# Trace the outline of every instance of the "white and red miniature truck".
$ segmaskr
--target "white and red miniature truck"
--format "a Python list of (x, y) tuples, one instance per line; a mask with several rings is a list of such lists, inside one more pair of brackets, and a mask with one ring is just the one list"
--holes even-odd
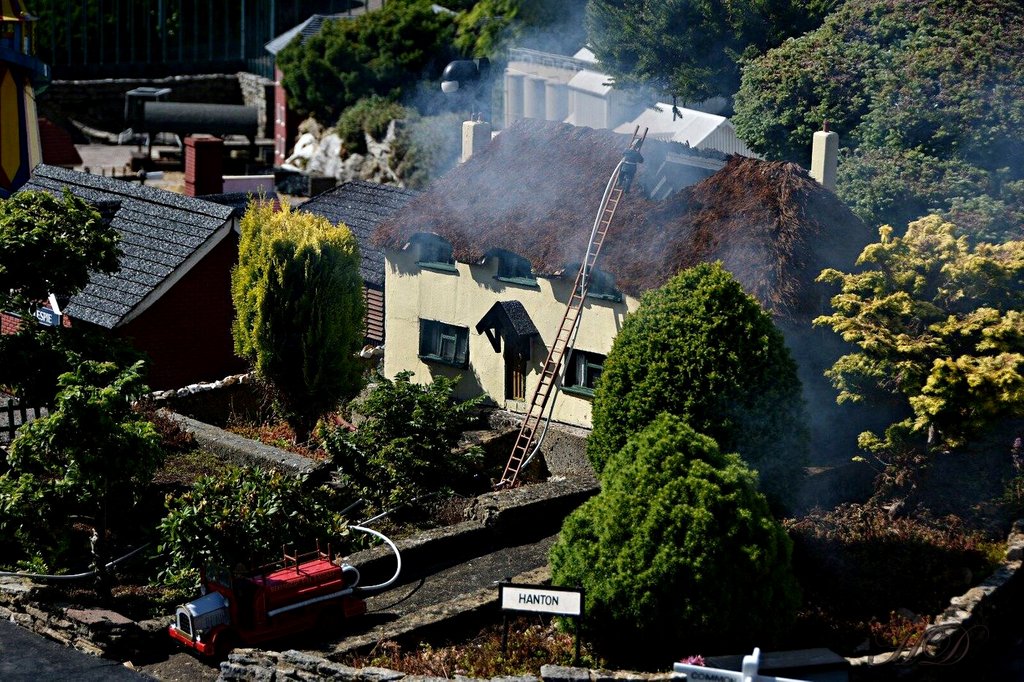
[(203, 656), (220, 658), (237, 645), (252, 645), (307, 630), (315, 626), (361, 615), (367, 611), (365, 601), (355, 596), (359, 578), (359, 570), (347, 564), (337, 562), (318, 549), (306, 555), (285, 556), (282, 562), (245, 575), (233, 575), (228, 571), (209, 570), (203, 576), (205, 595), (177, 608), (169, 633), (173, 639)]

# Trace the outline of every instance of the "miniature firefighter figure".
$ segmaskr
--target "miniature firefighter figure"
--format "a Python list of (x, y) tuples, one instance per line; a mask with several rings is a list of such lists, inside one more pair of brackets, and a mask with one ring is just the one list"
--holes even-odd
[(638, 139), (633, 141), (623, 154), (623, 159), (619, 173), (618, 182), (624, 193), (629, 191), (634, 177), (637, 170), (637, 164), (645, 161), (638, 150), (641, 140)]

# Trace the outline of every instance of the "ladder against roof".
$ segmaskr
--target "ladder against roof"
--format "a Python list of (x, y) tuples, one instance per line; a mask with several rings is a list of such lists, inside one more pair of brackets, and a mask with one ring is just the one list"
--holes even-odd
[[(596, 263), (606, 236), (624, 192), (619, 182), (620, 174), (624, 161), (620, 161), (611, 175), (593, 228), (587, 252), (578, 272), (557, 333), (551, 345), (511, 454), (501, 479), (494, 488), (509, 488), (517, 485), (518, 476), (522, 468), (530, 459), (542, 436), (543, 412), (548, 405), (555, 385), (559, 382), (562, 362), (578, 328), (583, 306), (590, 284), (590, 274)], [(634, 131), (627, 151), (632, 150), (639, 152), (647, 133), (646, 128), (642, 136), (638, 136), (639, 126)]]

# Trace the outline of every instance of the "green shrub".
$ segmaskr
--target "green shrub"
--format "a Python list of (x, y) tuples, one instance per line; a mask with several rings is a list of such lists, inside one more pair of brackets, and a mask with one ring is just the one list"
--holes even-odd
[(645, 294), (637, 311), (626, 318), (604, 366), (593, 403), (593, 431), (587, 442), (587, 452), (598, 474), (605, 470), (608, 459), (662, 411), (680, 416), (697, 430), (715, 439), (725, 451), (736, 451), (760, 473), (762, 490), (776, 503), (790, 498), (807, 458), (807, 432), (796, 366), (769, 316), (760, 307), (719, 264), (703, 264), (682, 272), (660, 289)]
[(83, 521), (94, 528), (104, 543), (108, 530), (133, 529), (134, 512), (163, 457), (155, 427), (132, 410), (131, 403), (148, 391), (141, 380), (142, 362), (124, 370), (111, 363), (84, 362), (75, 371), (61, 375), (54, 409), (48, 415), (22, 427), (10, 447), (0, 485), (0, 526), (5, 536), (17, 538), (22, 556), (33, 557), (48, 565), (60, 565), (68, 548), (73, 520)]
[(430, 385), (410, 382), (412, 372), (401, 372), (392, 381), (380, 376), (377, 386), (355, 409), (367, 419), (354, 433), (341, 428), (326, 428), (321, 434), (324, 448), (350, 485), (373, 507), (382, 508), (400, 504), (424, 493), (447, 490), (463, 481), (481, 461), (482, 451), (477, 447), (454, 450), (462, 434), (471, 423), (474, 409), (486, 396), (481, 396), (459, 403), (451, 395), (458, 380), (437, 376)]
[(358, 243), (348, 228), (309, 213), (291, 211), (287, 205), (276, 211), (271, 201), (257, 200), (250, 205), (242, 220), (238, 263), (232, 271), (232, 296), (236, 314), (232, 327), (236, 353), (251, 362), (257, 375), (272, 385), (279, 414), (294, 428), (298, 440), (305, 441), (319, 416), (337, 407), (341, 400), (353, 396), (361, 387), (363, 367), (356, 354), (363, 341), (364, 307)]
[(365, 154), (367, 150), (365, 135), (369, 134), (375, 141), (383, 138), (391, 121), (406, 119), (413, 113), (400, 104), (376, 95), (372, 95), (360, 100), (344, 111), (337, 121), (336, 130), (347, 152)]
[(300, 479), (277, 472), (256, 468), (233, 468), (224, 473), (200, 477), (189, 491), (178, 497), (168, 496), (166, 500), (167, 515), (160, 524), (161, 544), (157, 550), (166, 554), (169, 563), (164, 579), (171, 583), (195, 580), (199, 569), (211, 566), (233, 569), (239, 566), (251, 568), (279, 559), (284, 546), (294, 547), (301, 552), (312, 550), (317, 540), (336, 542), (347, 533), (344, 520), (336, 511), (339, 507), (335, 493), (326, 486), (311, 489)]
[(455, 55), (451, 47), (455, 29), (452, 15), (433, 11), (430, 0), (409, 0), (405, 2), (386, 2), (381, 9), (352, 18), (326, 22), (317, 34), (305, 40), (294, 40), (278, 54), (278, 63), (284, 74), (284, 85), (289, 94), (289, 103), (302, 115), (313, 115), (320, 121), (336, 120), (343, 111), (365, 97), (376, 94), (396, 101), (422, 78), (436, 78)]
[[(916, 150), (884, 149), (861, 149), (854, 153), (845, 150), (838, 168), (837, 193), (850, 207), (852, 211), (869, 225), (891, 224), (901, 226), (923, 215), (950, 210), (955, 198), (986, 196), (990, 178), (987, 173), (962, 161), (954, 159), (939, 159)], [(957, 203), (961, 214), (974, 207), (960, 199)], [(1009, 226), (999, 225), (999, 230), (1006, 230)], [(985, 231), (990, 232), (992, 228), (986, 227)]]
[(783, 529), (771, 516), (765, 497), (757, 491), (755, 474), (734, 454), (723, 454), (712, 439), (697, 433), (675, 415), (662, 414), (610, 459), (603, 478), (601, 492), (569, 516), (551, 553), (553, 584), (585, 588), (587, 617), (580, 625), (606, 655), (630, 651), (633, 657), (671, 656), (677, 659), (685, 653), (706, 650), (742, 650), (754, 643), (765, 646), (787, 628), (799, 602), (798, 589), (790, 568), (791, 544)]

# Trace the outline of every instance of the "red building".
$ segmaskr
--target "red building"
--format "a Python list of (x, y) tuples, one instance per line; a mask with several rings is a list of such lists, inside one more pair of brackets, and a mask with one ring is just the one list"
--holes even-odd
[[(244, 369), (244, 363), (234, 355), (230, 328), (233, 315), (229, 276), (237, 257), (239, 211), (234, 207), (123, 181), (40, 164), (23, 189), (59, 193), (65, 188), (94, 206), (121, 235), (120, 271), (112, 275), (93, 274), (88, 285), (65, 306), (65, 325), (93, 325), (107, 330), (148, 354), (151, 360), (149, 382), (152, 389), (178, 388), (194, 382), (215, 380)], [(17, 321), (4, 315), (3, 332), (10, 332)]]

